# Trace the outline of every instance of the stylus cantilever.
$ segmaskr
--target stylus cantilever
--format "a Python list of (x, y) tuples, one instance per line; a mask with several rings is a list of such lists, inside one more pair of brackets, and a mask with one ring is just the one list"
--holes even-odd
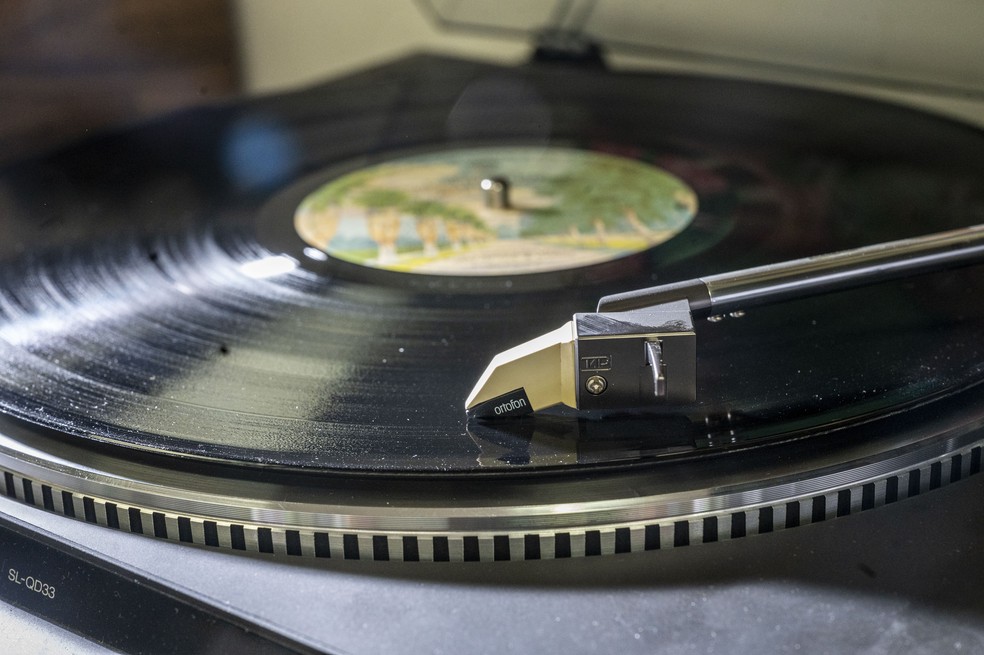
[(694, 316), (714, 318), (764, 304), (826, 293), (968, 264), (984, 259), (984, 224), (961, 229), (725, 273), (603, 297), (595, 313), (576, 313), (571, 321), (556, 330), (501, 353), (492, 360), (465, 403), (469, 414), (479, 418), (515, 416), (559, 404), (583, 410), (596, 410), (641, 407), (662, 403), (687, 403), (696, 400), (696, 336), (693, 324)]

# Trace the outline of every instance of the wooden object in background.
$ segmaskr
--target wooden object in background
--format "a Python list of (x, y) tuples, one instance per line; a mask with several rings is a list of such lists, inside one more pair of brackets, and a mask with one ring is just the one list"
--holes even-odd
[(39, 153), (115, 125), (130, 123), (175, 109), (228, 97), (237, 91), (239, 75), (232, 11), (228, 0), (173, 0), (165, 3), (140, 0), (6, 0), (0, 3), (0, 163)]

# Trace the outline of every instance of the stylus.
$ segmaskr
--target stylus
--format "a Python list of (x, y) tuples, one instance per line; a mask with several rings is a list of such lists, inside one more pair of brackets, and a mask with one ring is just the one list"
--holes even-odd
[(984, 259), (984, 226), (978, 226), (757, 267), (603, 297), (595, 313), (574, 314), (573, 320), (555, 330), (499, 354), (492, 360), (466, 401), (466, 410), (478, 419), (515, 416), (559, 404), (582, 410), (610, 410), (671, 403), (692, 403), (696, 398), (696, 335), (693, 323), (694, 315), (714, 319), (726, 314), (735, 315), (752, 306), (815, 295), (969, 264)]

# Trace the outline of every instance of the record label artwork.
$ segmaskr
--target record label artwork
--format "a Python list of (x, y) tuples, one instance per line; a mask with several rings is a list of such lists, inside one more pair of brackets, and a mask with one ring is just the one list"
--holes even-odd
[(670, 239), (689, 225), (698, 207), (695, 193), (679, 179), (649, 164), (611, 155), (566, 148), (518, 147), (456, 149), (406, 157), (355, 171), (324, 184), (304, 199), (293, 216), (296, 230), (305, 242), (337, 259), (379, 269), (409, 273), (457, 276), (509, 275), (562, 270), (608, 262), (646, 250)]

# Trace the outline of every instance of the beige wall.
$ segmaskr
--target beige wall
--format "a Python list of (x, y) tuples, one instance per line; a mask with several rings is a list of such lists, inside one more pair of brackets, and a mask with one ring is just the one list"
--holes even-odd
[(237, 0), (241, 53), (245, 85), (250, 90), (264, 92), (296, 87), (422, 49), (509, 62), (519, 62), (530, 48), (521, 40), (482, 38), (472, 34), (458, 35), (442, 33), (436, 29), (412, 0)]
[[(984, 2), (977, 0), (680, 0), (598, 0), (589, 29), (608, 38), (658, 43), (667, 50), (691, 50), (710, 55), (710, 59), (662, 55), (613, 57), (614, 64), (624, 67), (655, 67), (741, 75), (795, 83), (807, 83), (888, 97), (984, 123), (984, 59), (981, 42), (984, 31)], [(421, 49), (506, 62), (521, 62), (530, 48), (522, 39), (447, 33), (436, 29), (415, 1), (403, 0), (236, 0), (245, 87), (253, 91), (268, 92), (307, 84)], [(552, 4), (525, 0), (456, 0), (459, 7), (468, 3), (489, 15), (498, 11), (503, 22), (540, 24)], [(816, 68), (814, 76), (753, 64), (721, 63), (719, 56)], [(871, 89), (870, 84), (828, 76), (830, 71), (901, 81), (893, 89)], [(960, 87), (962, 92), (907, 88), (912, 83)]]

